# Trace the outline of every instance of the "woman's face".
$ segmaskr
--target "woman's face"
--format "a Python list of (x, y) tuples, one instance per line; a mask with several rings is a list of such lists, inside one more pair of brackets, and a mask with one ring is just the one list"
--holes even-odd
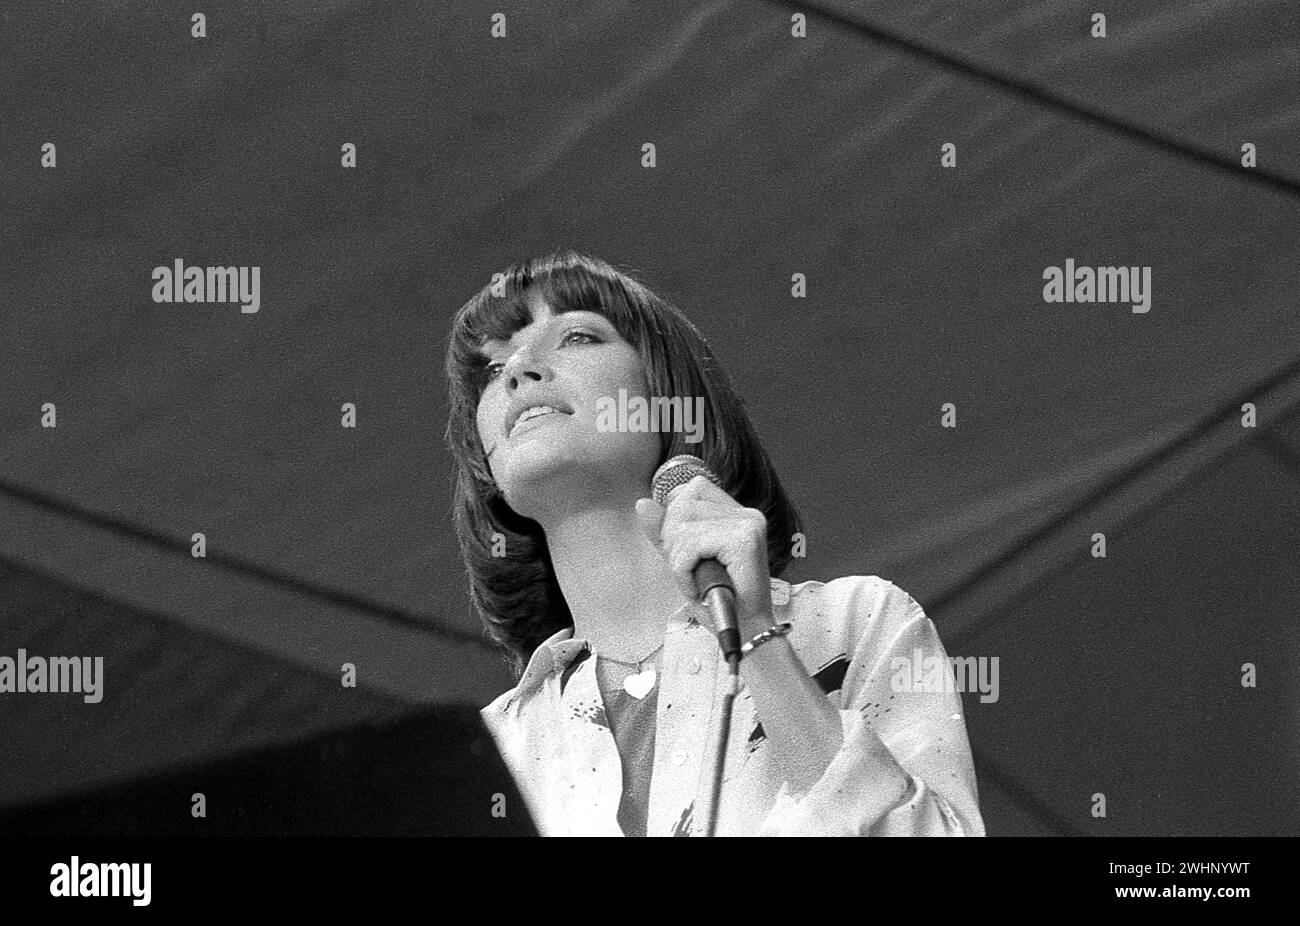
[(629, 399), (647, 394), (644, 365), (636, 349), (620, 336), (610, 321), (595, 312), (579, 311), (556, 314), (539, 294), (529, 295), (531, 322), (505, 341), (489, 340), (483, 346), (487, 361), (486, 385), (477, 408), (477, 428), (494, 478), (512, 509), (527, 517), (593, 500), (645, 496), (660, 453), (659, 434), (651, 432), (603, 432), (597, 429), (598, 401), (618, 403), (621, 389)]

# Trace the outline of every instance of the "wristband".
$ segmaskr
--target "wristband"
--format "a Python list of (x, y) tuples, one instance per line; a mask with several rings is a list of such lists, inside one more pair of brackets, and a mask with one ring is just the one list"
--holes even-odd
[(789, 633), (792, 628), (792, 623), (786, 622), (771, 627), (759, 633), (741, 647), (740, 651), (743, 658), (759, 646), (771, 640)]

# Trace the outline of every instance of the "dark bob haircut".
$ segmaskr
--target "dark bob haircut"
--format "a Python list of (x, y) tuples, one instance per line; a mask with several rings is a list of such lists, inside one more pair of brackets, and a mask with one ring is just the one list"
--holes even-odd
[[(517, 678), (539, 643), (572, 624), (571, 613), (557, 583), (541, 526), (511, 510), (493, 479), (477, 431), (476, 411), (485, 383), (483, 344), (486, 339), (507, 340), (532, 320), (526, 297), (534, 289), (558, 313), (584, 310), (601, 314), (639, 354), (645, 366), (648, 396), (704, 397), (704, 434), (700, 443), (686, 444), (685, 434), (663, 431), (660, 461), (685, 452), (702, 458), (737, 502), (763, 512), (768, 522), (767, 546), (770, 575), (779, 576), (790, 562), (792, 535), (800, 530), (798, 515), (784, 491), (738, 395), (700, 332), (680, 311), (632, 277), (601, 260), (568, 249), (511, 266), (462, 306), (454, 318), (446, 360), (450, 407), (446, 438), (456, 465), (453, 521), (469, 576), (472, 601), (490, 637), (505, 648)], [(505, 537), (505, 556), (493, 556), (494, 534)]]

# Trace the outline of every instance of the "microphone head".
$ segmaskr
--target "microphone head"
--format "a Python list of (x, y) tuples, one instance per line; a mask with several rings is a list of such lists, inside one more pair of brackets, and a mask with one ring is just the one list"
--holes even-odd
[(672, 457), (663, 463), (656, 471), (652, 479), (652, 498), (661, 505), (666, 505), (669, 496), (673, 490), (685, 484), (697, 476), (703, 476), (721, 488), (721, 481), (700, 458), (686, 454)]

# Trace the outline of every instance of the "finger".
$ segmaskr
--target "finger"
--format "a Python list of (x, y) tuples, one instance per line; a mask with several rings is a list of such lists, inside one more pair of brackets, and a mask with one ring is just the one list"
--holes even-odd
[(650, 498), (641, 498), (636, 503), (636, 514), (638, 525), (652, 545), (662, 550), (662, 530), (666, 514), (666, 510)]
[(672, 507), (666, 511), (660, 527), (660, 535), (665, 541), (694, 524), (725, 523), (738, 523), (746, 519), (745, 509), (732, 506), (723, 506), (712, 502), (694, 501)]
[(670, 512), (677, 510), (681, 511), (698, 510), (712, 512), (739, 511), (743, 507), (729, 496), (722, 500), (702, 496), (682, 495), (675, 495), (664, 509)]
[(703, 475), (694, 477), (686, 483), (671, 493), (670, 503), (680, 498), (710, 501), (738, 506), (738, 502), (729, 494)]
[(676, 524), (727, 516), (745, 510), (741, 504), (703, 477), (696, 477), (682, 487), (674, 491), (665, 506), (667, 511), (666, 524)]
[(659, 544), (658, 549), (664, 557), (674, 581), (684, 598), (689, 601), (698, 601), (699, 597), (692, 571), (693, 565), (689, 566), (675, 567), (673, 556), (666, 544)]
[(670, 536), (665, 536), (665, 545), (671, 555), (690, 553), (700, 559), (714, 557), (727, 566), (739, 565), (746, 554), (757, 548), (759, 538), (747, 519), (726, 518), (685, 524)]
[(664, 542), (672, 545), (680, 537), (699, 529), (721, 526), (729, 534), (753, 534), (765, 546), (767, 530), (767, 520), (760, 510), (736, 506), (728, 507), (699, 501), (695, 506), (670, 509), (666, 514), (660, 528), (660, 535)]

